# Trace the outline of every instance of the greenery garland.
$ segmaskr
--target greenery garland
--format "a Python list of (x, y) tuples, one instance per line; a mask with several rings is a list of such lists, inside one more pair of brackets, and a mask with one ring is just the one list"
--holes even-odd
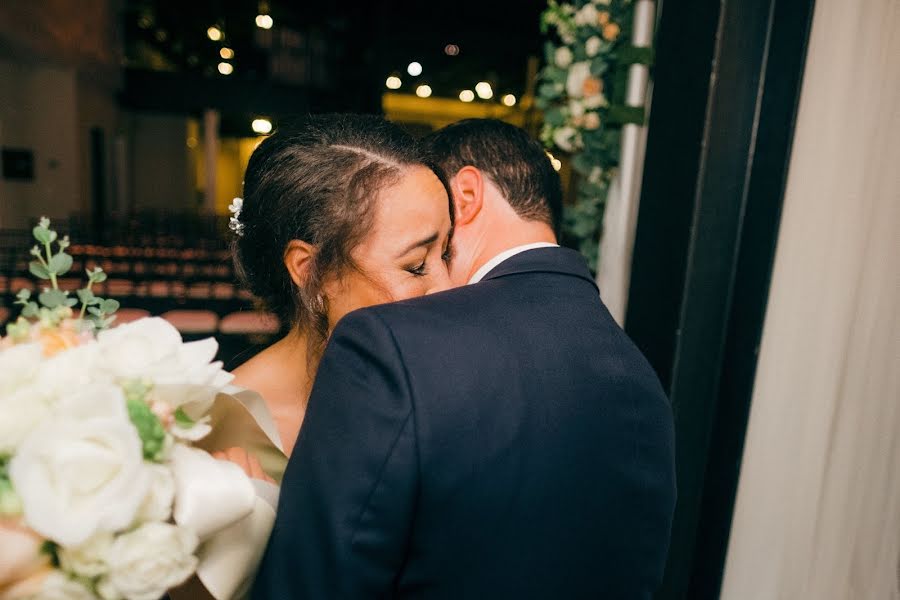
[(565, 206), (563, 236), (575, 244), (588, 260), (593, 270), (597, 268), (603, 213), (609, 189), (618, 167), (622, 126), (627, 123), (644, 124), (644, 108), (625, 105), (625, 98), (629, 65), (637, 63), (651, 65), (653, 49), (632, 47), (629, 43), (634, 10), (632, 0), (575, 0), (568, 2), (549, 1), (541, 19), (541, 31), (550, 38), (545, 45), (545, 65), (541, 72), (536, 103), (545, 112), (541, 138), (546, 147), (568, 154), (577, 177), (577, 198), (574, 204)]

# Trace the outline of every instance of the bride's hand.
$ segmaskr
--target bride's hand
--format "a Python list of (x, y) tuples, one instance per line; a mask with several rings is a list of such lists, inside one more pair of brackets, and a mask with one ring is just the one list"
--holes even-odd
[(226, 450), (213, 453), (215, 458), (231, 462), (239, 466), (250, 478), (275, 483), (274, 480), (265, 473), (258, 459), (244, 449), (239, 447), (233, 447)]

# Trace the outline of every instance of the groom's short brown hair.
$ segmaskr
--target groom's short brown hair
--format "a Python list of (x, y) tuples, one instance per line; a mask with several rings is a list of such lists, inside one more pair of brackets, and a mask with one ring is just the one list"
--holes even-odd
[(495, 119), (467, 119), (450, 125), (426, 137), (423, 141), (432, 165), (440, 171), (446, 181), (450, 181), (463, 167), (474, 166), (490, 178), (519, 216), (524, 219), (545, 222), (558, 232), (562, 214), (562, 195), (560, 179), (543, 147), (520, 128)]

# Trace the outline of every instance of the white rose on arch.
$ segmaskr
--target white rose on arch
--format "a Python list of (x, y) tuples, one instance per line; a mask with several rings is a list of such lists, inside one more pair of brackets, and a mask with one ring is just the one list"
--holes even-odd
[(111, 546), (108, 559), (109, 571), (99, 582), (98, 590), (103, 599), (118, 600), (123, 597), (132, 600), (159, 600), (167, 590), (182, 583), (196, 571), (198, 560), (194, 554), (199, 540), (191, 530), (166, 523), (153, 522), (145, 524), (133, 531), (117, 537)]
[(585, 45), (585, 49), (587, 56), (591, 57), (595, 57), (599, 53), (602, 46), (602, 40), (597, 36), (592, 36), (586, 41)]
[(589, 3), (587, 4), (575, 14), (574, 19), (575, 23), (580, 26), (594, 26), (598, 25), (599, 13), (595, 5)]
[(100, 531), (116, 531), (130, 525), (147, 493), (150, 480), (143, 458), (142, 443), (127, 414), (123, 394), (118, 387), (108, 384), (93, 384), (78, 389), (68, 396), (61, 399), (54, 417), (35, 428), (19, 447), (9, 466), (10, 479), (22, 501), (26, 524), (45, 537), (65, 546), (78, 546)]
[(579, 144), (577, 140), (577, 132), (573, 127), (565, 126), (557, 129), (553, 134), (553, 141), (558, 147), (567, 152), (574, 152)]
[(584, 84), (587, 79), (591, 77), (590, 64), (587, 60), (573, 64), (569, 70), (566, 85), (566, 91), (569, 97), (574, 98), (582, 98), (584, 95)]
[(566, 68), (570, 66), (574, 58), (572, 51), (566, 46), (562, 46), (557, 48), (554, 54), (554, 61), (557, 66), (561, 68)]

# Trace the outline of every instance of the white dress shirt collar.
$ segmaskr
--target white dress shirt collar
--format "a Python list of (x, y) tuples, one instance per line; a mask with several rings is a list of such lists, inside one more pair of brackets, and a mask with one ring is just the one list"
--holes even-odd
[(543, 248), (560, 247), (556, 244), (542, 242), (538, 242), (512, 248), (498, 254), (482, 266), (470, 279), (468, 284), (473, 284), (481, 281), (489, 272), (502, 263), (512, 257), (523, 252), (534, 249)]

